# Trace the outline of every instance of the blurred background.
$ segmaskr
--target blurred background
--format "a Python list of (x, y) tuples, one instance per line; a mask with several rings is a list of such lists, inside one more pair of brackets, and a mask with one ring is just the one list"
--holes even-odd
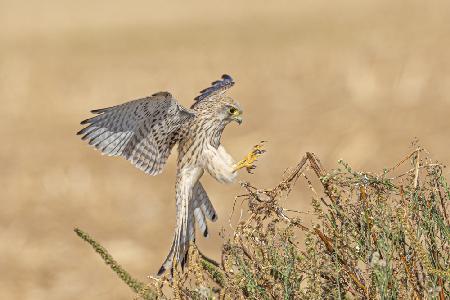
[[(338, 159), (343, 158), (355, 168), (376, 172), (393, 165), (409, 151), (411, 142), (415, 137), (441, 162), (448, 163), (450, 91), (450, 1), (440, 1), (271, 1), (115, 1), (12, 1), (0, 0), (0, 133), (3, 141), (0, 147), (0, 267), (0, 299), (133, 299), (133, 294), (72, 231), (76, 225), (87, 231), (103, 244), (124, 267), (141, 280), (155, 274), (169, 249), (175, 224), (174, 188), (176, 155), (171, 156), (163, 174), (157, 177), (147, 176), (123, 159), (102, 156), (80, 140), (75, 134), (91, 109), (106, 107), (163, 90), (169, 91), (188, 107), (198, 92), (225, 73), (231, 74), (237, 83), (230, 93), (245, 109), (244, 124), (228, 126), (222, 142), (236, 159), (240, 159), (260, 140), (268, 140), (268, 153), (259, 163), (255, 176), (241, 172), (240, 178), (263, 188), (275, 185), (289, 166), (294, 166), (306, 150), (316, 153), (327, 168), (334, 168)], [(210, 225), (210, 238), (197, 240), (203, 252), (217, 259), (221, 243), (218, 231), (230, 229), (228, 221), (235, 195), (242, 192), (238, 184), (221, 185), (206, 175), (202, 180), (219, 214), (219, 221)], [(309, 210), (310, 197), (299, 194), (292, 205)]]

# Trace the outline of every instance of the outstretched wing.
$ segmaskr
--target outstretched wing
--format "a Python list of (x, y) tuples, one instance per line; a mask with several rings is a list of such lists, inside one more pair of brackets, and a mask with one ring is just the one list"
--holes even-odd
[(234, 85), (234, 82), (230, 75), (225, 74), (221, 76), (222, 80), (215, 81), (211, 83), (211, 86), (201, 91), (200, 90), (200, 95), (194, 98), (195, 102), (193, 106), (197, 103), (211, 97), (218, 96), (222, 94), (227, 90)]
[(87, 141), (93, 146), (104, 154), (111, 156), (122, 156), (147, 174), (156, 175), (160, 173), (173, 147), (178, 140), (178, 131), (183, 123), (194, 116), (193, 112), (183, 107), (167, 92), (160, 92), (151, 96), (108, 108), (93, 110), (92, 113), (99, 114), (80, 123), (84, 125), (89, 124), (76, 134), (83, 135), (82, 139)]

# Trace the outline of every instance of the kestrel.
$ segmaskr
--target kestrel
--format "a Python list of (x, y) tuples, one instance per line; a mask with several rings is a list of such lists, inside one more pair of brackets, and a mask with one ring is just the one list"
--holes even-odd
[(183, 108), (169, 92), (159, 92), (151, 96), (108, 108), (94, 110), (91, 112), (98, 115), (81, 122), (85, 127), (77, 133), (92, 146), (109, 156), (122, 156), (147, 174), (156, 175), (160, 174), (174, 145), (178, 143), (178, 153), (176, 183), (176, 228), (171, 248), (167, 257), (158, 272), (159, 276), (169, 268), (173, 271), (179, 261), (182, 267), (186, 264), (188, 251), (190, 242), (195, 242), (195, 220), (204, 237), (208, 235), (206, 219), (217, 221), (217, 214), (202, 185), (199, 181), (205, 170), (219, 182), (229, 183), (234, 180), (239, 169), (245, 168), (249, 171), (255, 168), (254, 163), (263, 150), (259, 146), (254, 148), (245, 159), (236, 164), (221, 144), (221, 136), (226, 125), (233, 121), (241, 124), (243, 111), (238, 103), (226, 95), (226, 91), (235, 84), (230, 75), (223, 75), (221, 80), (213, 82), (211, 86), (201, 91), (190, 109)]

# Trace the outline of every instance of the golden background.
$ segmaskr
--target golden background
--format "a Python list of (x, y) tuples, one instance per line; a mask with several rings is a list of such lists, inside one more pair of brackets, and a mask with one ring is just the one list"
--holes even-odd
[[(339, 158), (349, 161), (355, 169), (379, 171), (394, 164), (406, 153), (415, 137), (441, 162), (448, 163), (450, 91), (450, 1), (444, 1), (206, 1), (10, 1), (0, 0), (0, 117), (1, 121), (0, 174), (1, 199), (0, 218), (0, 299), (132, 299), (133, 294), (71, 230), (78, 225), (104, 244), (121, 264), (133, 274), (143, 280), (157, 271), (170, 246), (175, 219), (174, 195), (175, 155), (171, 156), (163, 174), (157, 177), (147, 176), (122, 159), (102, 156), (74, 135), (81, 128), (79, 122), (89, 116), (89, 110), (109, 106), (164, 90), (169, 91), (187, 107), (200, 90), (225, 73), (231, 74), (237, 83), (230, 93), (245, 109), (244, 122), (240, 127), (232, 123), (225, 132), (223, 142), (235, 159), (240, 159), (259, 140), (269, 140), (267, 155), (261, 160), (254, 176), (241, 172), (240, 180), (250, 180), (259, 187), (273, 187), (286, 168), (295, 164), (306, 150), (315, 152), (327, 168), (335, 167)], [(222, 227), (229, 230), (228, 219), (235, 196), (241, 192), (239, 184), (221, 185), (205, 175), (203, 182), (219, 214), (218, 222), (210, 225), (210, 238), (197, 238), (202, 251), (217, 259), (221, 240), (218, 233)], [(300, 195), (293, 204), (307, 210), (311, 198)]]

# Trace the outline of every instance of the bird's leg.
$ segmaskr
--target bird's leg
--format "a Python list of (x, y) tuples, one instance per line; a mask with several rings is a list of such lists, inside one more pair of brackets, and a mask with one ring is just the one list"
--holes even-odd
[(247, 172), (250, 173), (257, 167), (254, 163), (258, 158), (260, 156), (266, 151), (263, 146), (264, 142), (266, 141), (261, 141), (261, 142), (253, 147), (252, 151), (250, 151), (244, 159), (235, 164), (234, 169), (234, 171), (241, 170), (239, 169), (246, 168)]

